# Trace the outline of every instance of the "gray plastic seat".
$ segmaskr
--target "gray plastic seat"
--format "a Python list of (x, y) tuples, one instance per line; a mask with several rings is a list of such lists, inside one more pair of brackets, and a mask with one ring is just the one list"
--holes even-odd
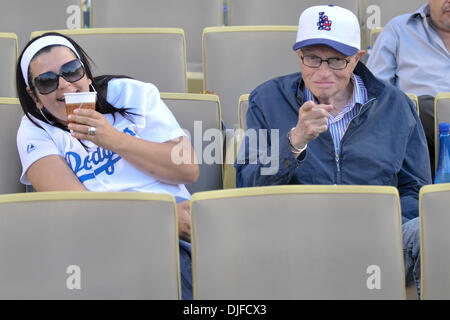
[[(56, 30), (69, 36), (81, 46), (94, 61), (93, 70), (94, 75), (109, 74), (127, 75), (139, 80), (155, 84), (160, 91), (177, 92), (187, 92), (185, 38), (183, 30), (178, 28), (91, 28), (76, 30)], [(36, 31), (31, 36), (36, 37), (46, 31)]]
[[(191, 142), (195, 149), (199, 164), (200, 173), (198, 181), (191, 185), (186, 185), (187, 189), (192, 193), (202, 191), (223, 189), (223, 165), (222, 167), (223, 159), (222, 151), (223, 149), (221, 115), (219, 98), (214, 95), (188, 94), (168, 93), (161, 93), (161, 97), (172, 112), (182, 128), (188, 131), (191, 138)], [(214, 154), (211, 149), (215, 149)], [(211, 137), (208, 133), (212, 133)]]
[(244, 26), (242, 27), (217, 27), (205, 28), (203, 36), (203, 48), (204, 58), (203, 62), (204, 78), (204, 89), (209, 92), (213, 92), (219, 96), (221, 103), (222, 116), (227, 128), (238, 128), (238, 116), (236, 112), (236, 104), (240, 96), (250, 92), (260, 84), (275, 77), (300, 71), (298, 59), (292, 48), (296, 38), (297, 26)]
[(2, 70), (0, 77), (0, 97), (17, 97), (15, 85), (16, 72), (16, 64), (18, 57), (18, 42), (16, 34), (12, 33), (4, 33), (0, 32), (0, 70)]
[(0, 193), (16, 193), (25, 191), (25, 186), (20, 183), (19, 181), (22, 169), (17, 147), (16, 138), (20, 122), (23, 115), (19, 100), (15, 98), (0, 98), (0, 179)]
[(368, 186), (274, 186), (224, 190), (193, 194), (191, 206), (194, 294), (195, 299), (239, 299), (253, 300), (276, 299), (406, 299), (402, 246), (401, 214), (398, 190), (392, 187)]
[(239, 99), (238, 109), (239, 119), (239, 126), (241, 129), (246, 130), (247, 128), (246, 120), (246, 116), (249, 105), (249, 100), (248, 102), (249, 94), (243, 94), (245, 95), (241, 95)]
[(187, 1), (171, 0), (153, 0), (149, 1), (141, 0), (92, 0), (91, 15), (92, 27), (100, 28), (133, 27), (174, 27), (181, 28), (185, 31), (188, 69), (188, 78), (200, 83), (203, 81), (201, 44), (202, 31), (205, 27), (212, 26), (218, 26), (223, 24), (223, 16), (222, 12), (223, 0), (191, 0)]
[(239, 26), (240, 25), (297, 25), (300, 14), (306, 9), (312, 6), (334, 4), (348, 9), (355, 13), (355, 15), (359, 16), (359, 0), (336, 0), (331, 2), (326, 0), (302, 0), (304, 1), (293, 0), (228, 0), (229, 25)]
[(0, 0), (0, 31), (5, 32), (17, 33), (20, 53), (30, 38), (31, 31), (38, 30), (63, 29), (75, 29), (81, 27), (81, 17), (80, 0), (23, 0)]
[(180, 295), (179, 283), (178, 238), (176, 221), (175, 201), (172, 196), (146, 193), (116, 192), (106, 193), (84, 192), (36, 192), (11, 195), (0, 195), (0, 299), (179, 299)]
[(440, 184), (424, 186), (420, 191), (419, 200), (420, 198), (421, 254), (421, 299), (433, 299), (446, 300), (450, 299), (450, 234), (448, 230), (450, 226), (450, 217), (449, 213), (450, 203), (450, 184)]

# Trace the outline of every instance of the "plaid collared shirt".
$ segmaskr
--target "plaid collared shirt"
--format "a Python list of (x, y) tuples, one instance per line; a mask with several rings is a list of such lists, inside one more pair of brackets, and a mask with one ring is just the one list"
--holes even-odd
[[(366, 88), (363, 82), (359, 76), (352, 74), (351, 81), (353, 82), (354, 86), (352, 98), (348, 104), (344, 108), (335, 118), (330, 113), (327, 123), (328, 127), (334, 143), (335, 151), (336, 155), (339, 155), (340, 142), (345, 133), (348, 126), (352, 119), (358, 115), (360, 111), (362, 106), (368, 101), (368, 96)], [(312, 101), (317, 102), (314, 98), (312, 93), (304, 86), (305, 101)]]

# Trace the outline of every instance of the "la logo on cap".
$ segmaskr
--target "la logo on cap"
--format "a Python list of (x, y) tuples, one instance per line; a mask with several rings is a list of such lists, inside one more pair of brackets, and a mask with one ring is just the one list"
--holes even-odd
[(322, 30), (331, 31), (331, 27), (332, 23), (325, 14), (325, 12), (319, 12), (319, 22), (317, 23), (318, 27), (318, 30)]

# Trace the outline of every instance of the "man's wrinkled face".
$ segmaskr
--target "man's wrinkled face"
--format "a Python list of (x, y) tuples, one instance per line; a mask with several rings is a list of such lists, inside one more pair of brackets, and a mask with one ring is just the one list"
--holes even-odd
[[(350, 82), (351, 76), (360, 58), (360, 53), (358, 53), (354, 56), (349, 57), (325, 45), (314, 45), (297, 50), (297, 53), (302, 73), (303, 80), (306, 86), (320, 102), (328, 101), (332, 98), (338, 97), (343, 92), (344, 92)], [(320, 66), (315, 68), (306, 65), (309, 61), (318, 58), (323, 60), (330, 59), (337, 59), (338, 63), (345, 65), (345, 68), (338, 70), (332, 69), (328, 63), (323, 61)]]

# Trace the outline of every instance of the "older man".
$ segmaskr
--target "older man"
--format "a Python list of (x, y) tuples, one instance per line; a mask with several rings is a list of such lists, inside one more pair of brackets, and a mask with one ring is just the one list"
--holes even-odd
[(431, 182), (427, 145), (423, 129), (414, 106), (404, 93), (394, 87), (377, 80), (365, 66), (359, 62), (364, 53), (360, 48), (360, 28), (356, 16), (348, 10), (332, 5), (307, 8), (300, 16), (297, 40), (293, 48), (298, 56), (301, 72), (273, 79), (257, 87), (250, 95), (247, 116), (247, 127), (254, 129), (279, 129), (279, 135), (269, 135), (267, 144), (272, 150), (274, 145), (278, 145), (279, 157), (278, 171), (272, 169), (271, 174), (262, 174), (262, 168), (267, 168), (269, 164), (263, 159), (252, 160), (253, 155), (262, 153), (252, 153), (250, 140), (246, 139), (236, 164), (237, 174), (237, 187), (291, 184), (309, 184), (388, 185), (397, 187), (401, 196), (406, 271), (408, 278), (414, 277), (416, 285), (420, 286), (418, 199), (419, 188)]
[(441, 92), (450, 92), (450, 0), (429, 0), (428, 3), (412, 14), (407, 14), (396, 17), (389, 22), (378, 37), (368, 61), (367, 66), (379, 79), (387, 81), (396, 86), (404, 92), (416, 94), (419, 98), (420, 104), (420, 115), (425, 131), (428, 143), (432, 168), (434, 168), (434, 97)]

